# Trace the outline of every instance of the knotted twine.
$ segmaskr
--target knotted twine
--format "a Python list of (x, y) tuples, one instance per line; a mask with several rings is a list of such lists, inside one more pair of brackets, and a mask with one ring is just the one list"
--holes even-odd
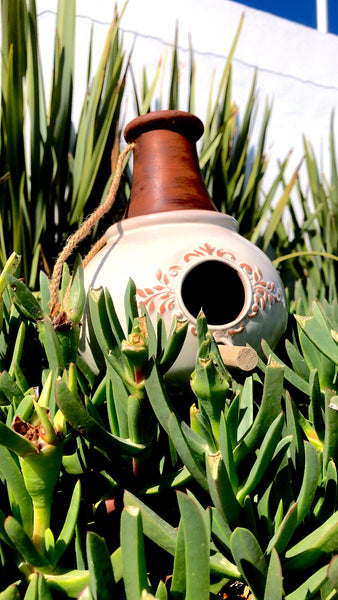
[[(100, 219), (104, 215), (111, 209), (114, 203), (119, 186), (123, 170), (123, 162), (128, 153), (136, 146), (134, 142), (127, 145), (121, 152), (118, 158), (114, 176), (109, 190), (104, 203), (98, 206), (90, 216), (86, 219), (78, 230), (68, 238), (64, 247), (58, 256), (54, 266), (50, 284), (50, 293), (51, 313), (55, 317), (59, 311), (59, 288), (64, 264), (79, 243), (86, 237), (87, 237), (94, 226)], [(84, 268), (93, 257), (106, 243), (104, 236), (96, 242), (83, 261)], [(68, 293), (70, 286), (68, 286)], [(67, 303), (65, 298), (65, 304)]]

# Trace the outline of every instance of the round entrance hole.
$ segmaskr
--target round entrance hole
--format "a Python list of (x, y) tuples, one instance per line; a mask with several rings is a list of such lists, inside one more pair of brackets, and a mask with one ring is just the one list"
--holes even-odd
[(223, 325), (231, 323), (237, 319), (243, 310), (245, 302), (245, 290), (243, 282), (237, 270), (231, 266), (223, 262), (215, 260), (209, 260), (201, 263), (192, 268), (187, 274), (182, 283), (181, 292), (181, 297), (186, 308), (191, 315), (196, 318), (202, 308), (205, 315), (208, 325)]

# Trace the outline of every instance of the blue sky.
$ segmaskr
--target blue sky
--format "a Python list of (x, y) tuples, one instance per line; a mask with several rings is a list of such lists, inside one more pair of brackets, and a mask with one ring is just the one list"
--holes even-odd
[[(251, 7), (256, 8), (305, 25), (311, 27), (316, 28), (316, 0), (241, 0), (241, 3)], [(338, 0), (328, 0), (328, 12), (329, 32), (338, 35)]]

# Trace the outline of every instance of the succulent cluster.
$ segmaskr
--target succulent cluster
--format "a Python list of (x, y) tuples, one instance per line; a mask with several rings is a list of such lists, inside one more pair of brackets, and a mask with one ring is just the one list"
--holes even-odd
[[(177, 386), (166, 375), (183, 346), (187, 323), (174, 321), (167, 333), (160, 316), (155, 329), (144, 306), (137, 307), (134, 284), (131, 280), (125, 294), (126, 332), (121, 326), (108, 290), (89, 290), (86, 313), (98, 342), (92, 349), (97, 368), (95, 374), (78, 352), (82, 316), (85, 306), (82, 264), (78, 258), (72, 277), (65, 266), (57, 314), (49, 314), (49, 280), (42, 273), (39, 294), (34, 294), (14, 275), (19, 258), (13, 254), (1, 275), (1, 340), (0, 413), (1, 539), (0, 599), (48, 599), (53, 598), (200, 599), (215, 598), (233, 583), (245, 583), (256, 600), (333, 599), (338, 593), (338, 518), (337, 495), (338, 423), (337, 346), (338, 304), (313, 302), (311, 316), (290, 315), (289, 338), (276, 355), (262, 342), (266, 357), (250, 375), (227, 371), (202, 313), (198, 317), (199, 351), (190, 383)], [(31, 369), (33, 352), (44, 368)]]

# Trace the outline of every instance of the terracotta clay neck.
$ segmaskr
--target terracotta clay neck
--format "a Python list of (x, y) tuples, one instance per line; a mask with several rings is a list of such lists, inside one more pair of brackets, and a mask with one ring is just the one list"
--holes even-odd
[(138, 216), (160, 212), (176, 210), (197, 209), (218, 211), (211, 199), (202, 177), (199, 166), (196, 148), (196, 142), (201, 136), (203, 132), (203, 124), (198, 118), (190, 113), (172, 110), (149, 113), (133, 120), (125, 128), (124, 135), (127, 142), (135, 142), (133, 177), (129, 204), (126, 211), (125, 218)]

